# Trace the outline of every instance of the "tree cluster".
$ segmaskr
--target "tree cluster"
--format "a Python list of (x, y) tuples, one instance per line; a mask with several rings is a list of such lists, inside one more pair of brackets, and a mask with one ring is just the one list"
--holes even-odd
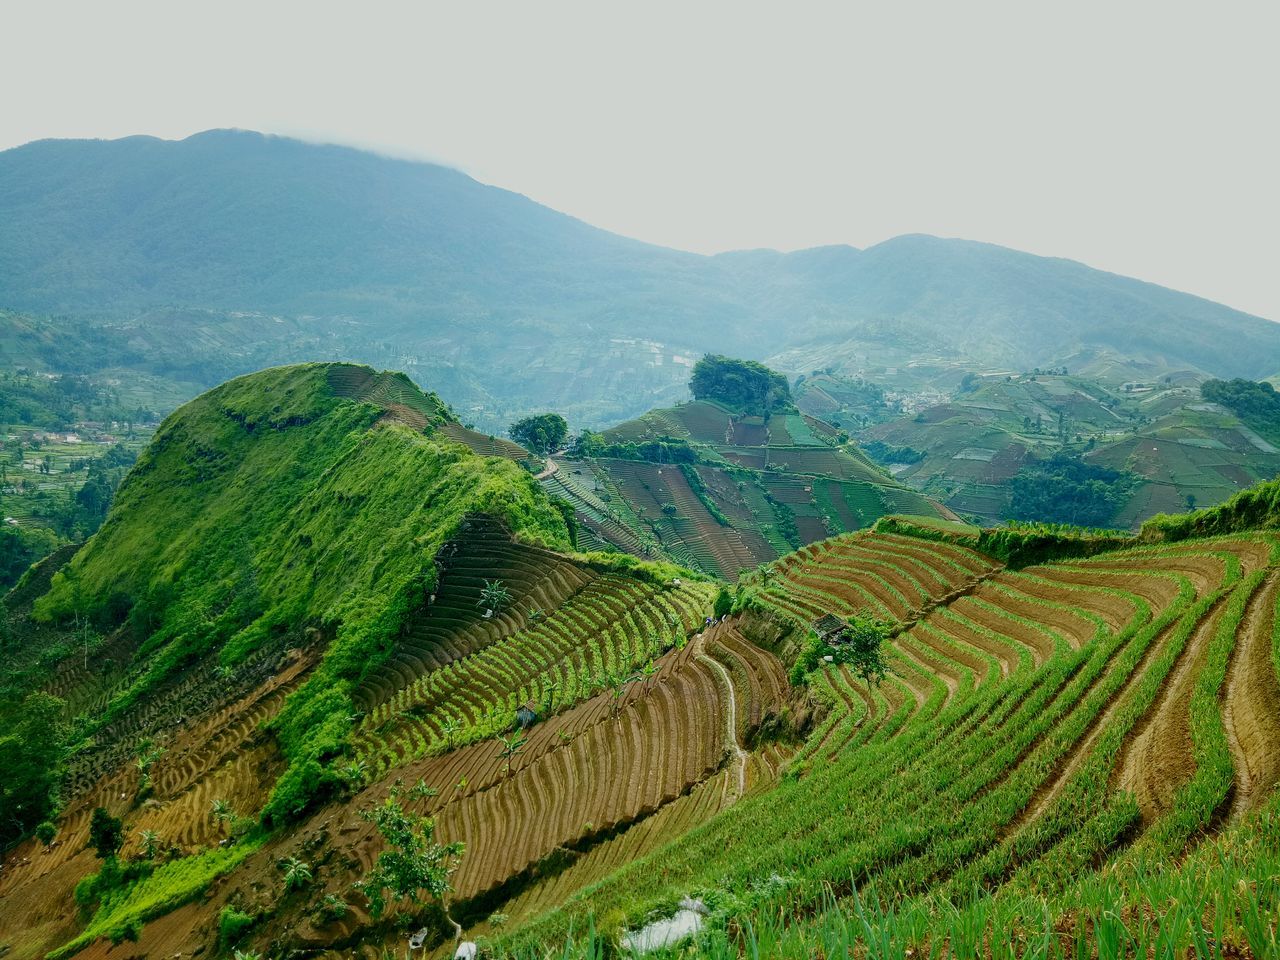
[(543, 457), (560, 448), (567, 436), (568, 430), (567, 423), (563, 417), (554, 413), (545, 413), (524, 418), (511, 424), (508, 430), (510, 438), (533, 452)]
[(1135, 479), (1131, 474), (1087, 463), (1079, 457), (1060, 452), (1047, 460), (1034, 462), (1024, 467), (1010, 481), (1011, 497), (1010, 512), (1013, 519), (1068, 524), (1087, 527), (1105, 527), (1132, 490)]
[(765, 417), (792, 406), (792, 397), (786, 377), (755, 361), (740, 360), (717, 355), (706, 355), (695, 364), (689, 386), (695, 398), (717, 401), (740, 410), (748, 415)]

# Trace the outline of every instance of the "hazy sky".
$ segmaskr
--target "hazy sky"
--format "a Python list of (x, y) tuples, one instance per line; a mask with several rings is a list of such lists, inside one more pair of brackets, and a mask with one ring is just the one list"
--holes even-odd
[(873, 3), (548, 2), (427, 4), (238, 2), (70, 3), (29, 0), (0, 6), (0, 148), (46, 137), (184, 136), (211, 127), (233, 126), (368, 146), (438, 160), (624, 235), (700, 252), (763, 246), (785, 249), (840, 242), (866, 246), (907, 231), (966, 237), (1084, 261), (1280, 319), (1280, 120), (1280, 2), (1251, 3)]

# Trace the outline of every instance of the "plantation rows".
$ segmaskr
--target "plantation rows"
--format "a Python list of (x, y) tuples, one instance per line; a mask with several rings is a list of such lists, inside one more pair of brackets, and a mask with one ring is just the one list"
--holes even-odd
[[(740, 639), (704, 635), (658, 659), (654, 675), (629, 682), (618, 697), (606, 691), (532, 728), (521, 750), (505, 756), (499, 743), (491, 739), (408, 764), (397, 773), (407, 784), (421, 780), (439, 792), (413, 801), (414, 808), (435, 817), (440, 837), (465, 841), (468, 851), (455, 878), (459, 902), (493, 888), (557, 851), (582, 865), (580, 880), (609, 868), (598, 851), (627, 837), (663, 810), (669, 826), (677, 810), (683, 822), (695, 823), (736, 798), (739, 775), (734, 760), (740, 741), (728, 742), (725, 718), (733, 713), (747, 719), (742, 736), (781, 708), (786, 687), (783, 669), (777, 659)], [(371, 863), (379, 847), (353, 809), (339, 834), (362, 866)], [(748, 786), (761, 784), (776, 775), (778, 754), (770, 751), (749, 762)], [(368, 799), (375, 802), (386, 790), (386, 783), (370, 789)], [(644, 850), (643, 833), (636, 833), (628, 843)], [(683, 802), (696, 795), (697, 805)]]
[[(909, 623), (888, 650), (892, 673), (881, 686), (866, 686), (841, 667), (826, 666), (811, 681), (828, 710), (793, 761), (793, 772), (765, 796), (750, 797), (677, 844), (622, 868), (584, 898), (533, 923), (528, 936), (560, 935), (570, 917), (617, 910), (636, 918), (676, 893), (726, 889), (748, 898), (757, 878), (775, 873), (787, 878), (789, 897), (816, 903), (826, 890), (851, 895), (850, 876), (901, 896), (929, 892), (961, 898), (977, 886), (1049, 892), (1061, 889), (1111, 856), (1126, 857), (1125, 840), (1141, 829), (1136, 851), (1178, 854), (1192, 838), (1260, 804), (1277, 782), (1273, 732), (1280, 724), (1272, 651), (1277, 593), (1273, 542), (1258, 536), (1141, 549), (1009, 573), (971, 552), (895, 538), (844, 537), (813, 546), (780, 563), (765, 599), (806, 622), (819, 610), (871, 610)], [(965, 587), (946, 604), (919, 614), (923, 599), (948, 595), (957, 584)]]
[(623, 576), (598, 576), (567, 601), (513, 635), (453, 661), (445, 667), (414, 676), (388, 696), (363, 720), (356, 739), (358, 754), (379, 772), (431, 752), (505, 731), (513, 725), (516, 707), (531, 700), (546, 715), (589, 696), (615, 678), (628, 676), (700, 623), (710, 597), (705, 584), (688, 584), (677, 588), (659, 587)]
[(646, 546), (632, 528), (617, 519), (608, 505), (582, 484), (561, 470), (543, 480), (542, 484), (548, 492), (573, 504), (577, 516), (583, 527), (609, 543), (636, 556), (646, 556)]
[[(461, 537), (441, 550), (439, 582), (434, 595), (408, 623), (388, 662), (372, 674), (355, 696), (358, 704), (369, 711), (426, 674), (472, 654), (524, 628), (535, 611), (551, 611), (591, 581), (596, 574), (553, 552), (513, 543), (502, 526), (482, 518), (471, 518)], [(480, 598), (486, 582), (500, 582), (512, 599), (487, 618)]]
[(486, 435), (454, 423), (448, 423), (439, 428), (440, 433), (467, 446), (474, 452), (481, 456), (501, 457), (516, 460), (523, 460), (530, 454), (522, 447), (506, 439)]
[(965, 548), (886, 534), (854, 534), (833, 538), (812, 544), (774, 563), (763, 581), (763, 597), (767, 602), (807, 623), (831, 612), (843, 616), (858, 610), (868, 612), (890, 621), (908, 620), (919, 614), (921, 610), (993, 573), (997, 565), (992, 560)]

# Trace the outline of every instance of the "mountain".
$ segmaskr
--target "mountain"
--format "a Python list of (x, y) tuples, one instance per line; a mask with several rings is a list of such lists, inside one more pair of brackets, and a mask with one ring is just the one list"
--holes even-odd
[(41, 141), (0, 153), (0, 307), (90, 321), (139, 346), (138, 370), (166, 338), (220, 373), (199, 388), (266, 363), (295, 361), (301, 343), (317, 358), (393, 363), (445, 393), (463, 416), (494, 431), (529, 409), (561, 409), (586, 426), (605, 425), (682, 398), (690, 359), (706, 351), (754, 357), (796, 374), (837, 364), (852, 372), (939, 356), (983, 368), (1051, 366), (1069, 355), (1114, 352), (1220, 376), (1265, 377), (1280, 367), (1280, 327), (1202, 299), (1064, 261), (966, 241), (906, 235), (864, 250), (836, 246), (790, 253), (762, 250), (703, 257), (622, 238), (445, 167), (248, 132), (219, 130), (172, 142), (142, 136), (113, 141)]

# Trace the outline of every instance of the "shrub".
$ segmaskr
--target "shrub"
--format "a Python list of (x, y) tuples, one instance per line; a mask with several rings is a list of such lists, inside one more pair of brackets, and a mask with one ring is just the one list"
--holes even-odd
[(243, 937), (257, 922), (257, 917), (240, 910), (230, 905), (226, 905), (219, 914), (218, 929), (218, 944), (221, 949), (226, 949), (238, 943)]
[(35, 832), (35, 836), (40, 842), (46, 846), (50, 844), (56, 835), (57, 831), (55, 824), (46, 820), (37, 825)]

